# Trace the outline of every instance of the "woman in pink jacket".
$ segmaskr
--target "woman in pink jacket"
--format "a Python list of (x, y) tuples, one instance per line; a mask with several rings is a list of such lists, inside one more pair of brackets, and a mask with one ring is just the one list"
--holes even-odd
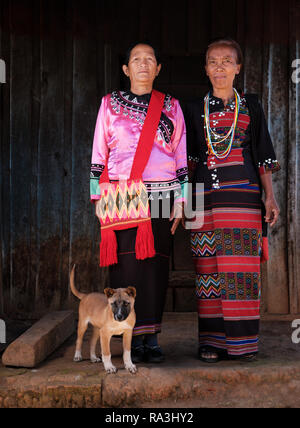
[[(142, 177), (147, 189), (150, 202), (152, 228), (154, 237), (155, 257), (137, 261), (135, 253), (136, 228), (117, 231), (118, 263), (110, 266), (110, 286), (114, 288), (134, 286), (137, 291), (135, 307), (137, 319), (133, 333), (132, 350), (132, 361), (136, 363), (141, 361), (160, 362), (164, 360), (164, 355), (158, 344), (157, 335), (160, 331), (168, 281), (171, 239), (180, 221), (180, 213), (184, 199), (183, 189), (187, 183), (186, 134), (183, 115), (178, 101), (167, 94), (150, 156)], [(99, 205), (100, 193), (99, 180), (107, 164), (110, 181), (125, 180), (129, 178), (137, 146), (148, 108), (154, 81), (162, 68), (155, 50), (149, 44), (137, 44), (128, 51), (123, 70), (130, 80), (130, 91), (116, 91), (105, 96), (102, 100), (96, 126), (93, 147), (91, 175), (91, 199), (96, 203), (96, 215), (100, 218)], [(166, 217), (163, 207), (168, 205), (174, 208)]]

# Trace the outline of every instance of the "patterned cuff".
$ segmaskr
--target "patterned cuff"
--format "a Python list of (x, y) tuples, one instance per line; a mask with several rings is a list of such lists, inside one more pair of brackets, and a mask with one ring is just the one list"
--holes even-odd
[(90, 178), (93, 179), (98, 179), (98, 182), (105, 168), (105, 165), (101, 164), (93, 164), (91, 165)]
[(95, 179), (91, 179), (90, 182), (90, 198), (91, 200), (95, 200), (100, 199), (100, 191), (99, 180)]
[(102, 173), (103, 173), (105, 166), (100, 164), (93, 164), (91, 165), (90, 178), (90, 199), (93, 201), (100, 199), (100, 190), (99, 181)]
[(184, 183), (188, 181), (188, 170), (187, 166), (176, 171), (176, 176), (178, 180), (180, 183)]
[(184, 202), (186, 199), (186, 194), (188, 182), (188, 170), (187, 166), (176, 171), (176, 175), (181, 187), (180, 195), (178, 196), (174, 195), (175, 197), (175, 201), (178, 202)]
[(176, 202), (187, 202), (188, 192), (188, 181), (184, 181), (186, 182), (181, 183), (181, 197), (177, 199), (176, 198)]
[(278, 171), (282, 168), (277, 160), (268, 159), (266, 160), (258, 163), (258, 166), (260, 174), (262, 175), (266, 173), (271, 171), (273, 173)]

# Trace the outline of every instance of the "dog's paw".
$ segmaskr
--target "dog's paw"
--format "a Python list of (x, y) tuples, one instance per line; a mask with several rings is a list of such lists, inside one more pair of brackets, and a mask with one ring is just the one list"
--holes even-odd
[(125, 365), (125, 369), (131, 373), (133, 374), (137, 373), (137, 369), (136, 365), (132, 364), (127, 364), (129, 365)]
[(83, 361), (82, 357), (74, 357), (73, 360), (75, 362), (82, 362)]
[(76, 351), (73, 359), (74, 362), (81, 362), (83, 359), (81, 353)]
[(117, 368), (115, 366), (111, 365), (112, 366), (105, 367), (106, 373), (110, 374), (114, 374), (117, 373)]
[(90, 361), (93, 363), (101, 363), (102, 361), (102, 359), (97, 357), (91, 357)]

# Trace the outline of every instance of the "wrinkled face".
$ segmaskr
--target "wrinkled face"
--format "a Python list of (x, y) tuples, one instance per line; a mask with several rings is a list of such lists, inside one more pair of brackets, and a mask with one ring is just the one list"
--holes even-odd
[(105, 289), (104, 292), (108, 298), (108, 302), (110, 306), (115, 320), (119, 322), (126, 320), (133, 308), (134, 304), (134, 300), (136, 292), (134, 287), (129, 287), (126, 289)]
[(240, 73), (241, 65), (237, 64), (237, 56), (236, 52), (233, 48), (226, 46), (218, 46), (210, 49), (207, 54), (206, 67), (205, 66), (206, 72), (212, 84), (213, 88), (218, 89), (225, 89), (232, 88), (235, 77)]
[(158, 75), (162, 65), (158, 65), (153, 48), (149, 45), (139, 44), (132, 49), (129, 60), (128, 65), (123, 65), (123, 70), (125, 74), (131, 80), (131, 85), (135, 85), (139, 83), (148, 84), (152, 85), (155, 79)]

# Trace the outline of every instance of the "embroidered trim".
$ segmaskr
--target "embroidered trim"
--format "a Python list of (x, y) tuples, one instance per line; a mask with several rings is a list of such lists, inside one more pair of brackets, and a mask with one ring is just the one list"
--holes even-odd
[(258, 168), (261, 169), (261, 168), (265, 171), (277, 172), (278, 171), (282, 168), (277, 160), (273, 160), (270, 158), (266, 160), (258, 163)]
[[(118, 114), (122, 114), (126, 117), (137, 122), (142, 126), (144, 123), (148, 109), (149, 104), (141, 100), (139, 101), (136, 96), (133, 100), (128, 92), (120, 91), (114, 91), (111, 95), (110, 102), (113, 110)], [(166, 115), (167, 114), (162, 113), (159, 125), (158, 139), (163, 140), (166, 144), (170, 143), (172, 135), (174, 131), (174, 126), (172, 122)], [(172, 108), (171, 95), (166, 95), (164, 103), (164, 108), (169, 112)]]
[(93, 164), (91, 165), (90, 178), (93, 179), (99, 179), (104, 170), (105, 166), (100, 164)]
[(176, 174), (177, 178), (181, 184), (188, 182), (188, 170), (187, 166), (176, 171)]

